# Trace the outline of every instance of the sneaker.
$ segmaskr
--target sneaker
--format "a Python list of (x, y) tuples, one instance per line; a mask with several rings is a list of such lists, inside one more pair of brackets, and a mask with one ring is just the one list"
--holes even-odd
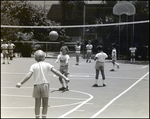
[(116, 71), (113, 69), (109, 70), (112, 71)]
[(65, 87), (61, 87), (61, 88), (58, 89), (60, 90), (65, 90), (66, 88)]
[(77, 62), (75, 65), (79, 65)]
[(88, 62), (91, 63), (91, 61)]
[(119, 69), (119, 65), (117, 65), (118, 70)]
[(93, 87), (98, 87), (98, 85), (96, 84), (94, 84)]
[(5, 62), (1, 63), (4, 64), (5, 64)]
[(103, 82), (103, 86), (106, 86), (105, 82), (104, 84)]
[(88, 62), (88, 60), (85, 61)]
[(69, 87), (68, 86), (64, 89), (67, 91), (69, 91)]
[(10, 64), (10, 62), (7, 63)]

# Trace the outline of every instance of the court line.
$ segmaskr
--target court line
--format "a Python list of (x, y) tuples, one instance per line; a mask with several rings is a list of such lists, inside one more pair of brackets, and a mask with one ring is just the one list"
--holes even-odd
[[(64, 117), (77, 110), (79, 108), (88, 102), (87, 102), (90, 101), (93, 97), (91, 94), (83, 92), (82, 93), (83, 93), (90, 96), (90, 98), (82, 102), (80, 105), (77, 106), (71, 110), (60, 116), (58, 118), (64, 118)], [(80, 92), (81, 93), (81, 91), (74, 91), (74, 92)], [(73, 90), (72, 90), (73, 91)]]
[[(78, 78), (91, 78), (89, 77), (95, 78), (95, 74), (83, 73), (76, 73), (72, 74), (69, 74), (68, 77), (70, 78), (74, 78), (78, 80)], [(139, 79), (135, 77), (136, 78), (132, 77), (106, 77), (106, 79)], [(20, 75), (18, 74), (23, 75), (27, 73), (20, 73), (6, 72), (1, 72), (1, 73), (5, 74), (9, 74), (12, 75), (10, 74), (15, 75)], [(47, 75), (52, 75), (53, 77), (57, 78), (59, 77), (54, 74), (49, 74)], [(86, 80), (84, 79), (79, 79), (82, 80)], [(146, 78), (144, 79), (148, 79), (150, 78)], [(101, 76), (100, 77), (101, 79)]]
[[(50, 97), (48, 98), (53, 98), (57, 99), (55, 98), (62, 99), (67, 99), (78, 100), (82, 100), (82, 101), (70, 104), (61, 105), (49, 106), (52, 107), (62, 107), (74, 105), (80, 104), (81, 106), (87, 102), (88, 100), (93, 98), (93, 96), (87, 93), (79, 91), (71, 90), (70, 91), (83, 94), (90, 96), (91, 97), (87, 99), (83, 98), (68, 98), (64, 97), (66, 98), (62, 97)], [(22, 108), (20, 109), (29, 108), (34, 108), (32, 107), (0, 107), (6, 109), (10, 108), (14, 109), (12, 108), (17, 109), (20, 108), (18, 109)], [(19, 95), (15, 95), (1, 94), (3, 96), (9, 96), (24, 97), (30, 97), (30, 98), (33, 96), (27, 96)], [(0, 87), (3, 88), (16, 88), (14, 87)], [(21, 87), (24, 88), (33, 88), (31, 87)], [(56, 88), (52, 88), (50, 89), (54, 89)]]
[(150, 73), (148, 72), (144, 75), (138, 80), (128, 88), (117, 96), (113, 99), (100, 110), (92, 116), (89, 118), (96, 118), (96, 116), (97, 116), (101, 113), (107, 108), (116, 100), (119, 98), (133, 87), (139, 82), (146, 76)]

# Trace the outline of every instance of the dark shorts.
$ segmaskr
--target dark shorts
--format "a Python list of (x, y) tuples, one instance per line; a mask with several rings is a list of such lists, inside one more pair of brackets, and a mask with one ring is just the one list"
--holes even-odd
[(33, 90), (33, 97), (36, 98), (45, 97), (49, 97), (49, 84), (45, 83), (41, 84), (35, 84)]

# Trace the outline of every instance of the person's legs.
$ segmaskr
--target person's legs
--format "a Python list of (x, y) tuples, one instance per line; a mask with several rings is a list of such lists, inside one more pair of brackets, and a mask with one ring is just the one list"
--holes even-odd
[(103, 64), (100, 69), (101, 71), (102, 78), (103, 82), (103, 86), (106, 86), (105, 81), (105, 77), (104, 68), (104, 64)]
[(90, 51), (89, 56), (89, 62), (91, 62), (91, 58), (92, 54)]
[(48, 97), (44, 97), (43, 99), (42, 97), (42, 103), (43, 107), (42, 110), (42, 118), (46, 118), (48, 109)]
[[(59, 79), (59, 80), (62, 86), (62, 87), (58, 89), (60, 90), (64, 90), (65, 89), (65, 85), (63, 80), (60, 76)], [(60, 67), (60, 71), (63, 75), (64, 71), (63, 73), (63, 67)]]
[(80, 64), (79, 63), (79, 55), (80, 54), (76, 53), (76, 65)]
[(6, 55), (6, 56), (8, 64), (10, 64), (9, 59), (9, 54)]
[(86, 62), (90, 61), (89, 60), (89, 52), (87, 52), (87, 58)]
[(98, 84), (99, 73), (99, 69), (96, 69), (95, 82), (95, 84), (99, 85)]
[(3, 64), (5, 64), (5, 58), (6, 56), (3, 52)]
[[(68, 68), (67, 66), (65, 70), (64, 68), (64, 74), (67, 78), (69, 73), (68, 72)], [(69, 91), (69, 82), (65, 80), (66, 88), (67, 91)]]
[(38, 118), (40, 117), (40, 110), (41, 102), (41, 98), (35, 98), (35, 117)]

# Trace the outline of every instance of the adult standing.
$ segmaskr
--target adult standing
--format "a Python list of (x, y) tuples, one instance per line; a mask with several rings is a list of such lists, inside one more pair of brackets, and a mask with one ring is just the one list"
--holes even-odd
[(93, 45), (91, 44), (91, 40), (88, 40), (88, 44), (86, 46), (87, 55), (87, 59), (86, 62), (91, 62), (92, 52)]

